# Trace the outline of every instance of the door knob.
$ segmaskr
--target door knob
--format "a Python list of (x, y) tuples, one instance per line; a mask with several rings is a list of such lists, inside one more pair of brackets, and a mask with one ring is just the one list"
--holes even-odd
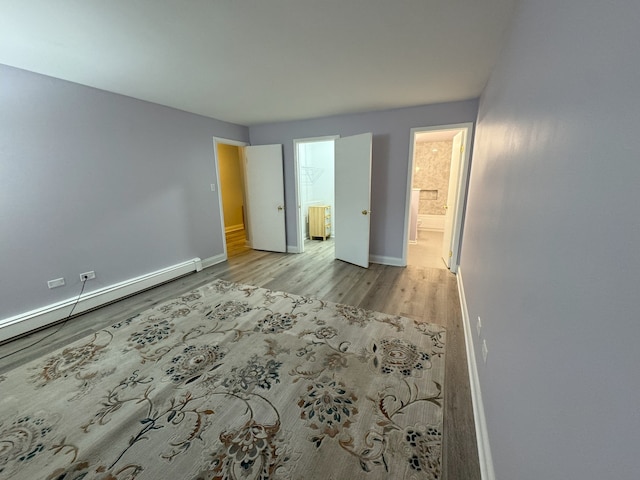
[(366, 215), (371, 212), (367, 210), (362, 210), (362, 214), (365, 215)]
[(284, 208), (284, 207), (280, 205), (277, 207), (278, 211), (282, 211)]
[(448, 206), (447, 205), (443, 205), (444, 210), (445, 209), (448, 209)]

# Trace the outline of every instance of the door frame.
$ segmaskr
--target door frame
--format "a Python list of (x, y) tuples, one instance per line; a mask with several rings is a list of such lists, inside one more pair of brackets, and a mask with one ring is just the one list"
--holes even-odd
[(457, 190), (452, 230), (452, 235), (450, 271), (456, 274), (459, 264), (459, 252), (462, 230), (463, 211), (466, 203), (466, 195), (469, 177), (469, 168), (473, 127), (473, 121), (464, 123), (432, 126), (428, 127), (418, 127), (410, 129), (410, 143), (406, 190), (405, 217), (403, 240), (402, 265), (407, 265), (408, 247), (410, 220), (410, 208), (412, 184), (414, 168), (414, 150), (416, 134), (426, 132), (432, 132), (446, 130), (465, 130), (465, 136), (463, 144), (464, 148), (457, 183)]
[[(249, 146), (248, 142), (234, 140), (213, 136), (214, 164), (216, 180), (215, 184), (217, 193), (219, 210), (220, 224), (221, 233), (222, 237), (224, 261), (228, 259), (228, 255), (224, 221), (224, 215), (221, 191), (220, 173), (218, 151), (218, 144), (224, 144), (239, 147), (244, 147)], [(244, 163), (241, 158), (241, 167), (244, 179)], [(247, 233), (247, 238), (250, 244), (249, 231)], [(245, 199), (245, 206), (246, 204), (246, 197)], [(213, 187), (214, 184), (210, 185)]]
[(295, 196), (297, 215), (296, 214), (297, 224), (297, 249), (295, 250), (290, 246), (288, 246), (288, 251), (292, 253), (304, 253), (304, 213), (301, 208), (302, 207), (300, 199), (300, 166), (298, 154), (298, 147), (300, 144), (321, 142), (328, 141), (333, 141), (341, 137), (339, 135), (331, 135), (327, 136), (302, 138), (293, 140), (294, 160), (295, 184)]

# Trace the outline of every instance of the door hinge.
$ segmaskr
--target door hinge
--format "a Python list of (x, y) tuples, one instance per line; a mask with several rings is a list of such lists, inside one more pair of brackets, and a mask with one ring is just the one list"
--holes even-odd
[(453, 257), (452, 256), (452, 253), (454, 252), (450, 251), (449, 254), (449, 258)]
[(461, 145), (460, 148), (460, 153), (463, 153), (464, 151), (464, 145)]

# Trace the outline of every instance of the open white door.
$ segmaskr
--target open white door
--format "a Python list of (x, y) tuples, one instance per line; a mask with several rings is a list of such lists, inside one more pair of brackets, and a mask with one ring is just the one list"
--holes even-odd
[(286, 252), (286, 245), (283, 170), (282, 145), (245, 146), (245, 160), (247, 207), (247, 218), (252, 249), (280, 252)]
[(460, 167), (461, 168), (464, 139), (464, 132), (462, 131), (454, 136), (453, 140), (447, 201), (446, 205), (444, 205), (445, 210), (444, 231), (441, 255), (447, 267), (451, 268), (452, 249), (453, 227), (454, 219), (456, 215)]
[(334, 214), (335, 228), (335, 258), (367, 268), (369, 267), (370, 209), (372, 133), (368, 133), (354, 136), (335, 139), (335, 210)]

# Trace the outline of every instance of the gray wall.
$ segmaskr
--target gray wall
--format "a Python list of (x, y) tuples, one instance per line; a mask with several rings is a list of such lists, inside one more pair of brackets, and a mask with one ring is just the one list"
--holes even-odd
[(475, 121), (477, 110), (477, 100), (465, 101), (359, 114), (337, 116), (293, 122), (278, 123), (249, 127), (251, 145), (270, 144), (284, 144), (285, 191), (287, 234), (287, 245), (297, 246), (297, 215), (295, 205), (295, 178), (293, 144), (294, 139), (335, 135), (346, 136), (369, 132), (373, 132), (372, 167), (372, 202), (370, 254), (400, 259), (402, 255), (408, 166), (411, 128), (470, 122)]
[[(98, 278), (87, 285), (87, 292), (196, 257), (206, 258), (223, 253), (217, 193), (210, 192), (210, 184), (215, 182), (212, 136), (248, 141), (247, 128), (0, 65), (0, 319), (76, 296), (80, 287), (79, 273), (94, 269)], [(66, 277), (67, 286), (49, 290), (46, 281), (58, 277)]]
[(473, 327), (480, 314), (489, 351), (486, 366), (480, 356), (480, 342), (474, 333), (480, 379), (497, 479), (503, 480), (640, 478), (640, 346), (640, 311), (638, 295), (640, 282), (640, 134), (640, 3), (636, 0), (522, 0), (519, 5), (508, 43), (481, 99), (475, 141), (461, 267)]

